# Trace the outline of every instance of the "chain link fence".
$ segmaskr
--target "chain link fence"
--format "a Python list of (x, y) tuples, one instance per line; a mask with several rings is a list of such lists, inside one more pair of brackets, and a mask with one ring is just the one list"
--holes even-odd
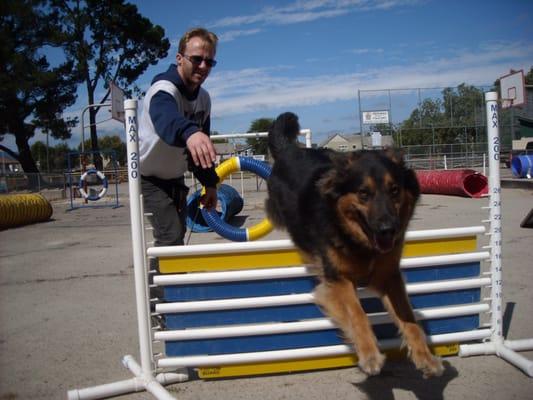
[[(13, 172), (8, 172), (4, 173), (0, 173), (0, 194), (27, 193), (37, 192), (56, 191), (55, 197), (67, 198), (70, 186), (74, 188), (75, 197), (79, 196), (76, 190), (80, 180), (81, 172), (63, 173), (35, 173)], [(110, 184), (127, 182), (127, 168), (114, 170), (104, 170), (103, 172)], [(97, 179), (90, 175), (87, 179), (89, 184), (91, 179)]]
[[(390, 89), (358, 90), (358, 105), (360, 120), (360, 130), (362, 135), (367, 135), (374, 131), (379, 131), (385, 135), (392, 135), (396, 145), (402, 147), (412, 145), (432, 145), (424, 148), (434, 154), (449, 143), (466, 148), (486, 142), (486, 123), (484, 93), (495, 89), (490, 86), (470, 86), (465, 84), (455, 87)], [(512, 140), (519, 136), (519, 126), (516, 116), (529, 114), (529, 110), (516, 110), (512, 109), (500, 109), (500, 135), (502, 142), (502, 151), (510, 150)], [(383, 116), (381, 123), (374, 123), (364, 118), (367, 113)]]

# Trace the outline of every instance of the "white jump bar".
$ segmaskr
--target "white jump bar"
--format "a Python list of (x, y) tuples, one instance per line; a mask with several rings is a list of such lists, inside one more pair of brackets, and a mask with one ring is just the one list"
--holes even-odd
[[(158, 275), (154, 276), (154, 283), (158, 285), (183, 285), (192, 284), (215, 283), (240, 281), (292, 278), (310, 276), (315, 274), (313, 267), (301, 266), (296, 267), (269, 268), (261, 269), (214, 272), (202, 272), (198, 273)], [(490, 256), (489, 252), (474, 252), (468, 253), (421, 257), (415, 257), (402, 259), (400, 263), (401, 268), (413, 268), (429, 266), (446, 265), (487, 260)]]
[[(233, 354), (197, 356), (177, 357), (170, 357), (157, 360), (157, 366), (163, 368), (192, 367), (205, 367), (227, 365), (232, 365), (245, 363), (268, 362), (302, 359), (314, 357), (323, 357), (354, 354), (354, 350), (349, 345), (336, 345), (332, 346), (272, 351), (248, 353), (237, 353)], [(489, 328), (477, 330), (428, 336), (428, 343), (436, 345), (438, 344), (451, 343), (459, 341), (464, 342), (484, 339), (490, 336), (491, 332)], [(401, 339), (390, 339), (379, 341), (379, 346), (383, 350), (401, 347)]]
[[(147, 255), (154, 257), (182, 257), (196, 255), (221, 254), (226, 254), (238, 252), (272, 251), (283, 250), (294, 250), (295, 246), (291, 240), (273, 240), (208, 244), (203, 244), (184, 246), (171, 246), (151, 247), (147, 249)], [(406, 241), (427, 240), (475, 235), (486, 232), (484, 226), (437, 229), (427, 230), (410, 231), (406, 233)]]
[[(195, 301), (164, 303), (156, 304), (155, 309), (157, 313), (178, 313), (238, 309), (268, 307), (314, 303), (314, 297), (312, 293), (297, 294), (229, 299)], [(457, 279), (432, 282), (416, 283), (406, 285), (408, 294), (413, 294), (430, 293), (440, 291), (457, 290), (480, 287), (490, 284), (490, 278), (475, 278), (473, 279)], [(375, 297), (375, 294), (369, 290), (363, 288), (358, 290), (358, 296), (361, 298)]]
[[(225, 338), (234, 337), (290, 333), (334, 329), (337, 327), (330, 319), (324, 318), (303, 321), (280, 323), (250, 324), (238, 325), (221, 327), (195, 328), (191, 328), (180, 330), (175, 330), (159, 331), (154, 333), (154, 339), (162, 341), (173, 341), (196, 340)], [(486, 312), (490, 309), (489, 305), (485, 303), (479, 303), (467, 305), (442, 307), (422, 309), (414, 311), (415, 315), (418, 320), (422, 320), (470, 315)], [(385, 324), (391, 322), (390, 316), (385, 312), (381, 312), (369, 315), (369, 319), (373, 325)]]

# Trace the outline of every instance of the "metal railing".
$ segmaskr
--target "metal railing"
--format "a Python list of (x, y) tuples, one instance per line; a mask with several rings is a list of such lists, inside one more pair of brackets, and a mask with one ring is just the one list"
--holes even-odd
[[(34, 192), (40, 192), (52, 189), (66, 190), (69, 186), (77, 186), (79, 182), (82, 172), (77, 171), (73, 172), (53, 173), (35, 173), (11, 172), (0, 175), (0, 194)], [(103, 172), (109, 183), (115, 183), (118, 179), (118, 183), (127, 182), (127, 168), (116, 170), (104, 170)]]

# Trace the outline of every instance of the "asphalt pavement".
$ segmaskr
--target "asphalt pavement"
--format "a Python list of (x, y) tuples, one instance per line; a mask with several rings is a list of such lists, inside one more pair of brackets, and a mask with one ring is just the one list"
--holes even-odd
[[(0, 400), (66, 398), (66, 391), (131, 378), (130, 374), (120, 363), (124, 355), (131, 354), (138, 359), (138, 347), (127, 184), (119, 187), (119, 208), (107, 207), (69, 209), (70, 201), (52, 201), (54, 212), (51, 221), (0, 231)], [(409, 362), (404, 360), (388, 361), (381, 376), (368, 378), (356, 368), (261, 377), (206, 381), (195, 380), (170, 386), (171, 393), (179, 400), (298, 399), (369, 399), (373, 400), (414, 399), (533, 399), (533, 379), (498, 357), (490, 355), (465, 358), (454, 356), (445, 358), (446, 370), (442, 377), (425, 381)], [(518, 188), (502, 188), (505, 333), (508, 339), (533, 338), (533, 229), (520, 228), (520, 223), (533, 206), (533, 190)], [(427, 229), (478, 225), (487, 219), (488, 200), (436, 195), (423, 195), (409, 229)], [(265, 194), (264, 183), (251, 179), (245, 186), (243, 210), (235, 220), (247, 227), (264, 219), (263, 205)], [(190, 244), (228, 242), (214, 233), (194, 233), (187, 239)], [(286, 233), (275, 231), (261, 240), (286, 238)], [(130, 399), (150, 399), (146, 392), (123, 397)], [(533, 352), (524, 352), (526, 356), (533, 360)]]

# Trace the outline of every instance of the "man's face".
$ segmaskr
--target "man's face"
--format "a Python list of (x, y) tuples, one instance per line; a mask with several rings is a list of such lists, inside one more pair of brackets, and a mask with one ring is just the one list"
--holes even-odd
[[(210, 44), (198, 37), (192, 37), (189, 41), (186, 46), (185, 50), (182, 54), (178, 53), (176, 58), (180, 75), (186, 87), (192, 91), (198, 88), (207, 78), (212, 68), (207, 60), (214, 60), (215, 55), (215, 51)], [(204, 59), (199, 63), (197, 61), (201, 59)]]

